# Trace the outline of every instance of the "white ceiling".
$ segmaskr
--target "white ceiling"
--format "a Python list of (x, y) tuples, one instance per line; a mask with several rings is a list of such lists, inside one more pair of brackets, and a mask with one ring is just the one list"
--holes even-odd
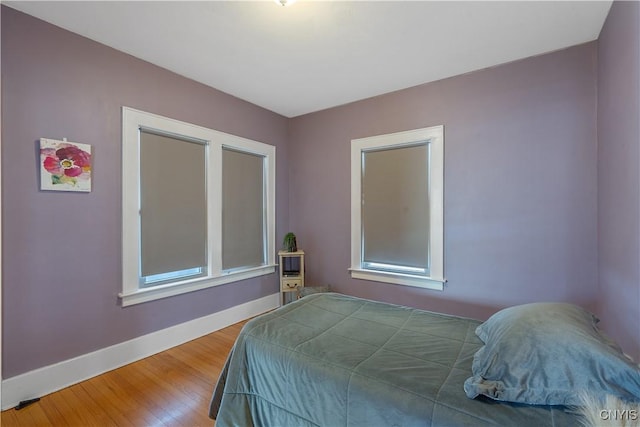
[(597, 39), (612, 1), (385, 1), (320, 1), (300, 0), (288, 7), (281, 7), (271, 0), (256, 1), (2, 1), (6, 5), (288, 117), (293, 117), (401, 89), (579, 44)]

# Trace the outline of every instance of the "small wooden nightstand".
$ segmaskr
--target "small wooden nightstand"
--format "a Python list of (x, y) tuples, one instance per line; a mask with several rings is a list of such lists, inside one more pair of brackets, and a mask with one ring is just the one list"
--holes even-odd
[(303, 250), (298, 250), (294, 252), (289, 252), (281, 250), (278, 253), (279, 258), (280, 290), (282, 298), (281, 305), (286, 304), (286, 293), (295, 292), (297, 296), (297, 290), (304, 287), (305, 281), (305, 262), (304, 258), (305, 254)]

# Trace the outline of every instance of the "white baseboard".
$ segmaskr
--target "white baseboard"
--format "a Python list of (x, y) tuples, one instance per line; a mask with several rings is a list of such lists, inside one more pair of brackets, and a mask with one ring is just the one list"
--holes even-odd
[(43, 396), (85, 380), (192, 340), (278, 307), (280, 302), (280, 293), (266, 296), (219, 312), (158, 331), (121, 343), (13, 377), (2, 380), (1, 405), (2, 411), (15, 406), (21, 401)]

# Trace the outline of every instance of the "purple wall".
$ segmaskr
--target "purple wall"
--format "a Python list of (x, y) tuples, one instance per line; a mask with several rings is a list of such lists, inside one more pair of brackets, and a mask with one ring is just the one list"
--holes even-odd
[[(330, 284), (339, 291), (364, 297), (468, 316), (482, 318), (505, 306), (534, 301), (571, 301), (593, 309), (597, 295), (597, 241), (596, 42), (428, 84), (292, 119), (290, 126), (290, 180), (291, 229), (297, 233), (299, 245), (308, 253), (308, 284)], [(449, 283), (442, 292), (351, 279), (348, 273), (350, 248), (350, 139), (430, 126), (445, 125), (445, 274)]]
[(598, 41), (598, 188), (599, 275), (600, 295), (598, 312), (603, 321), (603, 326), (636, 360), (640, 359), (640, 2), (617, 2), (613, 4)]
[[(288, 221), (288, 185), (286, 169), (287, 119), (283, 117), (38, 20), (2, 5), (2, 89), (3, 253), (3, 379), (183, 322), (200, 317), (276, 292), (278, 288), (277, 275), (273, 275), (125, 308), (120, 307), (117, 295), (121, 289), (121, 107), (125, 105), (274, 145), (277, 149), (277, 239), (286, 233)], [(92, 144), (94, 156), (93, 190), (90, 194), (39, 192), (37, 142), (40, 136)]]

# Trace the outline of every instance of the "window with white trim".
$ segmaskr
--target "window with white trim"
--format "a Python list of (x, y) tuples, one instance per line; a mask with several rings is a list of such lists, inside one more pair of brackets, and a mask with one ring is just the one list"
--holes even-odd
[(275, 272), (275, 147), (270, 145), (145, 112), (123, 107), (123, 183), (123, 272), (121, 297), (123, 306), (135, 304)]
[(444, 214), (443, 210), (444, 168), (444, 142), (443, 125), (415, 130), (351, 140), (351, 264), (350, 271), (353, 278), (442, 290), (444, 282)]

